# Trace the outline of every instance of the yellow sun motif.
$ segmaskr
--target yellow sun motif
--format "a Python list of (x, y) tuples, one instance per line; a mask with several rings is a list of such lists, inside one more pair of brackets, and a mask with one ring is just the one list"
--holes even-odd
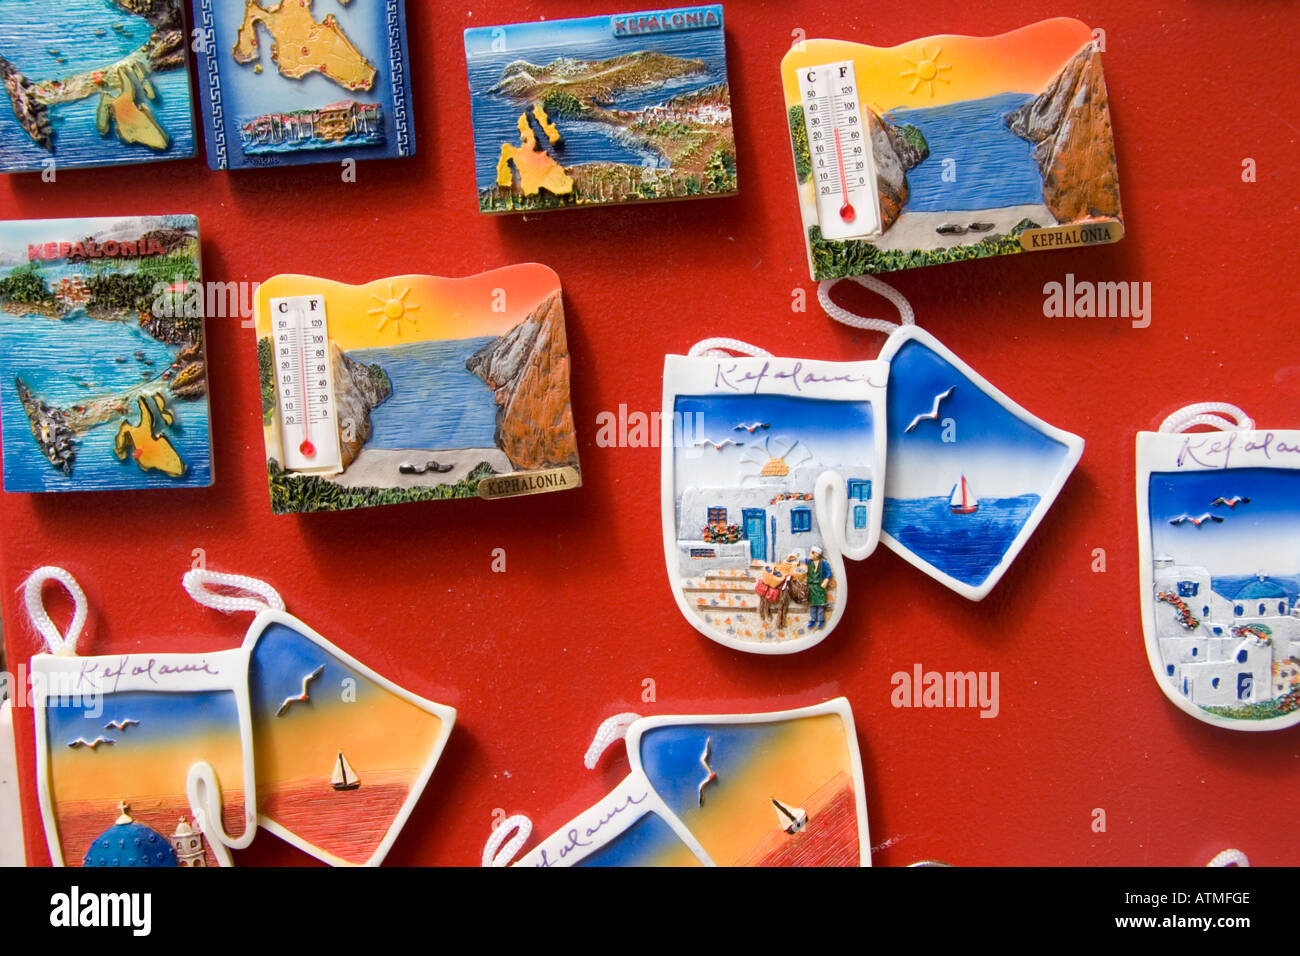
[(386, 298), (374, 294), (370, 295), (379, 305), (368, 310), (368, 314), (380, 317), (375, 330), (382, 330), (391, 321), (397, 334), (401, 336), (401, 320), (405, 319), (411, 321), (413, 325), (418, 325), (418, 320), (408, 313), (418, 309), (419, 305), (415, 303), (407, 303), (405, 300), (410, 291), (409, 287), (402, 289), (400, 293), (395, 293), (393, 285), (388, 283)]
[(919, 61), (914, 61), (905, 56), (901, 58), (912, 68), (899, 73), (901, 77), (913, 77), (914, 81), (908, 92), (915, 93), (922, 83), (928, 84), (930, 97), (934, 97), (934, 85), (936, 81), (948, 84), (949, 80), (938, 74), (953, 68), (949, 65), (937, 63), (942, 52), (942, 47), (937, 48), (932, 56), (926, 53), (925, 47), (921, 47), (921, 57)]

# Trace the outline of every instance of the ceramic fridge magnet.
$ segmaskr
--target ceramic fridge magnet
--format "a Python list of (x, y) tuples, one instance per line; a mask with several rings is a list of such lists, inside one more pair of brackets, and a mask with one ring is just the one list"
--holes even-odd
[(191, 215), (122, 218), (12, 221), (0, 223), (0, 401), (5, 491), (26, 492), (149, 489), (210, 486), (212, 479), (210, 429), (200, 272), (198, 221)]
[(127, 0), (65, 0), (59, 3), (16, 0), (0, 4), (0, 76), (10, 104), (0, 111), (0, 171), (11, 172), (124, 164), (193, 157), (195, 149), (191, 86), (186, 61), (186, 38), (180, 0), (154, 0), (148, 4)]
[[(49, 852), (54, 865), (83, 866), (199, 867), (230, 864), (229, 848), (247, 847), (255, 834), (253, 745), (248, 685), (248, 651), (240, 649), (203, 654), (139, 653), (80, 657), (75, 648), (87, 614), (84, 594), (66, 570), (42, 567), (29, 578), (24, 588), (28, 612), (50, 651), (31, 658), (32, 703), (35, 715), (37, 791)], [(73, 596), (77, 608), (66, 638), (56, 629), (42, 605), (41, 588), (46, 581), (61, 583)]]
[(1010, 399), (924, 330), (906, 323), (891, 334), (879, 356), (889, 364), (887, 425), (889, 462), (884, 481), (882, 541), (907, 561), (968, 599), (981, 600), (998, 583), (1054, 502), (1081, 457), (1084, 445), (1082, 438), (1048, 424)]
[[(839, 698), (812, 707), (769, 713), (710, 716), (619, 716), (606, 722), (586, 758), (592, 769), (604, 748), (625, 733), (630, 773), (611, 794), (539, 843), (513, 866), (870, 866), (870, 849), (861, 762), (851, 709), (846, 699)], [(503, 866), (527, 843), (532, 824), (523, 816), (504, 820), (484, 851), (484, 865)]]
[[(669, 355), (665, 362), (662, 425), (662, 516), (668, 579), (683, 615), (705, 636), (737, 650), (773, 654), (794, 653), (820, 642), (839, 622), (847, 596), (843, 558), (865, 559), (879, 541), (883, 501), (879, 483), (886, 473), (885, 396), (888, 368), (880, 361), (844, 363), (774, 357), (733, 340), (706, 340), (685, 356)], [(715, 341), (730, 349), (751, 352), (739, 357), (711, 348)]]
[(280, 514), (476, 496), (495, 498), (569, 489), (580, 485), (577, 442), (569, 400), (569, 360), (559, 277), (546, 266), (524, 263), (461, 279), (409, 275), (353, 286), (308, 276), (278, 275), (261, 284), (255, 305), (266, 451), (273, 511)]
[[(457, 711), (415, 694), (373, 671), (286, 611), (280, 598), (264, 581), (195, 569), (184, 576), (185, 589), (200, 603), (226, 612), (249, 611), (256, 613), (241, 649), (247, 660), (257, 785), (256, 798), (259, 825), (308, 853), (332, 865), (376, 866), (383, 861), (427, 785), (454, 725)], [(231, 597), (231, 589), (255, 596)]]
[(805, 241), (813, 279), (846, 277), (1004, 254), (1115, 242), (1124, 234), (1110, 117), (1099, 46), (1089, 28), (1077, 20), (1058, 17), (994, 37), (933, 36), (886, 48), (826, 38), (798, 42), (782, 59), (782, 73)]
[(416, 151), (410, 98), (404, 0), (380, 0), (348, 4), (308, 0), (193, 0), (199, 62), (200, 95), (209, 167), (223, 169), (405, 157)]
[(726, 61), (722, 5), (714, 4), (645, 12), (466, 29), (465, 40), (473, 122), (475, 171), (480, 212), (498, 213), (726, 195), (737, 192), (734, 138)]
[[(1231, 405), (1207, 402), (1170, 415), (1157, 432), (1139, 432), (1136, 445), (1137, 495), (1142, 614), (1148, 658), (1161, 690), (1181, 710), (1207, 723), (1236, 730), (1274, 730), (1300, 723), (1300, 513), (1300, 430), (1258, 429), (1245, 413)], [(1213, 431), (1185, 431), (1195, 426), (1209, 426)]]

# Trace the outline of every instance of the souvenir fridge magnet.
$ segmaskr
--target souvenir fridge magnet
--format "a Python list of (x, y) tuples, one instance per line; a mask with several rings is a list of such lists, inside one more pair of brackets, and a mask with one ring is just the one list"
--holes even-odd
[(721, 4), (470, 29), (464, 35), (470, 90), (479, 211), (499, 213), (733, 194), (737, 190), (734, 142)]
[[(1161, 691), (1181, 710), (1215, 726), (1247, 731), (1280, 729), (1300, 722), (1300, 511), (1300, 430), (1259, 429), (1243, 411), (1230, 404), (1204, 403), (1183, 408), (1166, 419), (1156, 432), (1139, 432), (1136, 450), (1142, 616), (1148, 657)], [(1188, 431), (1206, 425), (1212, 431)]]
[(353, 286), (307, 276), (277, 275), (260, 286), (255, 306), (266, 453), (273, 511), (280, 514), (476, 496), (495, 498), (568, 489), (580, 485), (576, 434), (569, 402), (569, 360), (559, 277), (546, 266), (524, 263), (461, 279), (410, 275)]
[(194, 569), (184, 576), (184, 587), (197, 602), (227, 613), (255, 612), (243, 645), (251, 704), (259, 825), (330, 865), (378, 865), (384, 859), (428, 783), (455, 722), (455, 710), (412, 693), (373, 671), (284, 610), (284, 603), (271, 587), (258, 579)]
[(1080, 459), (1084, 445), (1082, 438), (1046, 423), (1010, 399), (929, 334), (915, 325), (913, 310), (905, 297), (879, 279), (864, 275), (851, 280), (888, 299), (900, 310), (901, 323), (860, 316), (836, 304), (829, 295), (836, 280), (823, 280), (817, 290), (819, 302), (831, 318), (856, 328), (889, 333), (878, 359), (888, 366), (887, 411), (880, 428), (887, 436), (881, 540), (909, 563), (969, 599), (980, 600), (997, 584), (1045, 516)]
[(0, 223), (0, 387), (4, 488), (11, 492), (114, 490), (205, 487), (212, 483), (210, 426), (201, 288), (198, 221), (191, 215), (120, 218), (12, 221)]
[[(818, 705), (782, 712), (712, 716), (659, 716), (617, 715), (602, 726), (585, 759), (590, 770), (610, 744), (625, 736), (630, 773), (608, 796), (539, 843), (513, 866), (870, 866), (870, 850), (861, 761), (849, 701), (839, 698)], [(490, 838), (484, 854), (484, 866), (507, 866), (527, 843), (533, 826), (526, 816), (503, 819)]]
[(200, 96), (209, 166), (214, 170), (412, 156), (416, 150), (409, 92), (405, 0), (386, 0), (349, 4), (307, 0), (193, 0), (199, 64)]
[(932, 36), (886, 49), (842, 40), (812, 39), (797, 43), (782, 59), (782, 73), (805, 241), (813, 279), (845, 277), (1011, 253), (1115, 242), (1124, 235), (1115, 157), (1100, 48), (1088, 27), (1076, 20), (1058, 17), (994, 37)]
[(867, 558), (879, 541), (883, 501), (880, 483), (886, 471), (885, 393), (889, 367), (879, 360), (843, 363), (776, 357), (735, 340), (709, 339), (695, 345), (688, 355), (669, 355), (665, 361), (662, 421), (662, 517), (668, 580), (684, 617), (700, 632), (727, 647), (757, 653), (796, 653), (819, 642), (839, 623), (847, 596), (843, 558)]
[[(58, 866), (196, 867), (231, 864), (228, 848), (245, 848), (254, 837), (252, 724), (248, 690), (248, 651), (240, 649), (204, 654), (139, 653), (80, 657), (76, 647), (88, 614), (85, 594), (67, 571), (46, 566), (31, 574), (23, 588), (29, 620), (46, 641), (47, 651), (31, 658), (38, 797), (51, 861)], [(62, 584), (74, 598), (75, 613), (65, 637), (52, 622), (41, 600), (45, 582)]]
[(125, 164), (192, 157), (196, 152), (191, 89), (186, 59), (187, 38), (179, 0), (67, 0), (61, 3), (19, 2), (0, 3), (0, 77), (9, 102), (0, 112), (0, 171), (12, 172)]

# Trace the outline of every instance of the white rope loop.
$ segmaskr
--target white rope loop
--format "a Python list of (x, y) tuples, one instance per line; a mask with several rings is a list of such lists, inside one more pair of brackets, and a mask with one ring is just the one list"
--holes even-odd
[[(45, 566), (34, 571), (26, 580), (23, 587), (26, 610), (32, 625), (43, 638), (48, 652), (60, 656), (76, 656), (76, 646), (88, 616), (88, 603), (83, 590), (73, 576), (61, 567)], [(67, 590), (74, 602), (74, 614), (66, 634), (60, 632), (44, 607), (42, 592), (44, 584), (51, 581), (57, 582)]]
[(642, 718), (636, 713), (626, 712), (610, 717), (602, 723), (584, 757), (584, 764), (587, 769), (594, 769), (604, 753), (612, 744), (625, 738), (629, 727), (636, 721)]
[(1232, 404), (1219, 402), (1204, 402), (1189, 405), (1171, 414), (1160, 425), (1158, 431), (1162, 433), (1178, 433), (1199, 425), (1209, 426), (1222, 431), (1249, 431), (1254, 429), (1254, 422), (1243, 410)]
[(1220, 868), (1225, 867), (1250, 867), (1249, 858), (1240, 850), (1229, 848), (1217, 854), (1206, 866)]
[[(194, 569), (183, 575), (182, 586), (196, 602), (227, 614), (243, 611), (258, 613), (268, 609), (285, 610), (285, 605), (279, 594), (268, 584), (256, 578), (201, 569)], [(214, 587), (246, 592), (253, 596), (239, 597), (214, 591)]]
[(523, 815), (514, 815), (501, 821), (491, 834), (485, 846), (482, 859), (482, 868), (509, 866), (530, 837), (533, 825), (530, 819)]
[(726, 356), (727, 351), (735, 352), (754, 357), (771, 357), (772, 353), (737, 339), (724, 337), (713, 337), (704, 339), (692, 346), (688, 353), (691, 357), (708, 356)]
[(822, 307), (831, 318), (851, 327), (890, 334), (901, 326), (910, 326), (915, 324), (914, 310), (906, 298), (900, 292), (874, 276), (864, 275), (847, 279), (889, 300), (899, 312), (900, 322), (895, 322), (885, 319), (861, 316), (834, 303), (830, 295), (830, 290), (840, 279), (824, 279), (818, 284), (817, 297)]

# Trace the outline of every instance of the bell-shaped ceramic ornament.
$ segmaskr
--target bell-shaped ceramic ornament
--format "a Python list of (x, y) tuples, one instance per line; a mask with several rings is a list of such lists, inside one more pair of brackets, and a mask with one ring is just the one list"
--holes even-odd
[(1003, 576), (1052, 505), (1083, 453), (1083, 439), (1045, 422), (1008, 398), (928, 333), (909, 323), (892, 331), (879, 356), (889, 363), (887, 426), (888, 468), (884, 483), (883, 542), (917, 568), (969, 599), (981, 600)]
[[(223, 610), (256, 611), (242, 648), (248, 662), (259, 824), (298, 848), (332, 865), (378, 865), (383, 861), (424, 790), (455, 723), (456, 710), (416, 695), (373, 671), (284, 610), (283, 602), (268, 585), (255, 579), (195, 569), (185, 576), (185, 587), (198, 602)], [(260, 596), (256, 598), (233, 598), (213, 592), (213, 586), (240, 589)]]
[[(1139, 432), (1136, 445), (1137, 497), (1142, 616), (1148, 658), (1160, 689), (1179, 709), (1207, 723), (1236, 730), (1274, 730), (1300, 723), (1300, 431), (1260, 429), (1239, 409), (1227, 404), (1209, 403), (1190, 406), (1169, 417), (1156, 432)], [(1185, 432), (1194, 426), (1208, 426), (1215, 431)]]
[[(521, 866), (870, 866), (870, 850), (861, 763), (851, 710), (846, 699), (838, 698), (815, 706), (772, 713), (695, 716), (618, 717), (606, 722), (588, 754), (587, 765), (593, 768), (604, 748), (625, 733), (630, 773), (607, 797), (545, 839), (514, 865)], [(484, 865), (504, 865), (526, 844), (532, 825), (523, 816), (503, 820), (485, 851)]]
[[(880, 490), (886, 455), (884, 424), (887, 366), (880, 361), (837, 362), (775, 357), (734, 340), (705, 340), (685, 355), (666, 356), (661, 424), (663, 533), (669, 583), (682, 613), (697, 630), (718, 643), (750, 653), (783, 654), (803, 650), (821, 641), (841, 619), (847, 597), (843, 558), (865, 559), (879, 542), (883, 499)], [(722, 350), (750, 352), (739, 357)]]
[[(31, 658), (32, 699), (35, 714), (37, 791), (50, 857), (56, 866), (151, 867), (198, 867), (231, 864), (228, 848), (245, 848), (255, 836), (254, 771), (246, 650), (238, 649), (206, 654), (137, 653), (105, 656), (77, 656), (76, 644), (86, 616), (85, 594), (66, 570), (41, 567), (26, 583), (26, 605), (33, 623), (52, 651)], [(40, 590), (47, 580), (62, 584), (72, 594), (77, 610), (67, 636), (60, 634), (43, 607)]]

